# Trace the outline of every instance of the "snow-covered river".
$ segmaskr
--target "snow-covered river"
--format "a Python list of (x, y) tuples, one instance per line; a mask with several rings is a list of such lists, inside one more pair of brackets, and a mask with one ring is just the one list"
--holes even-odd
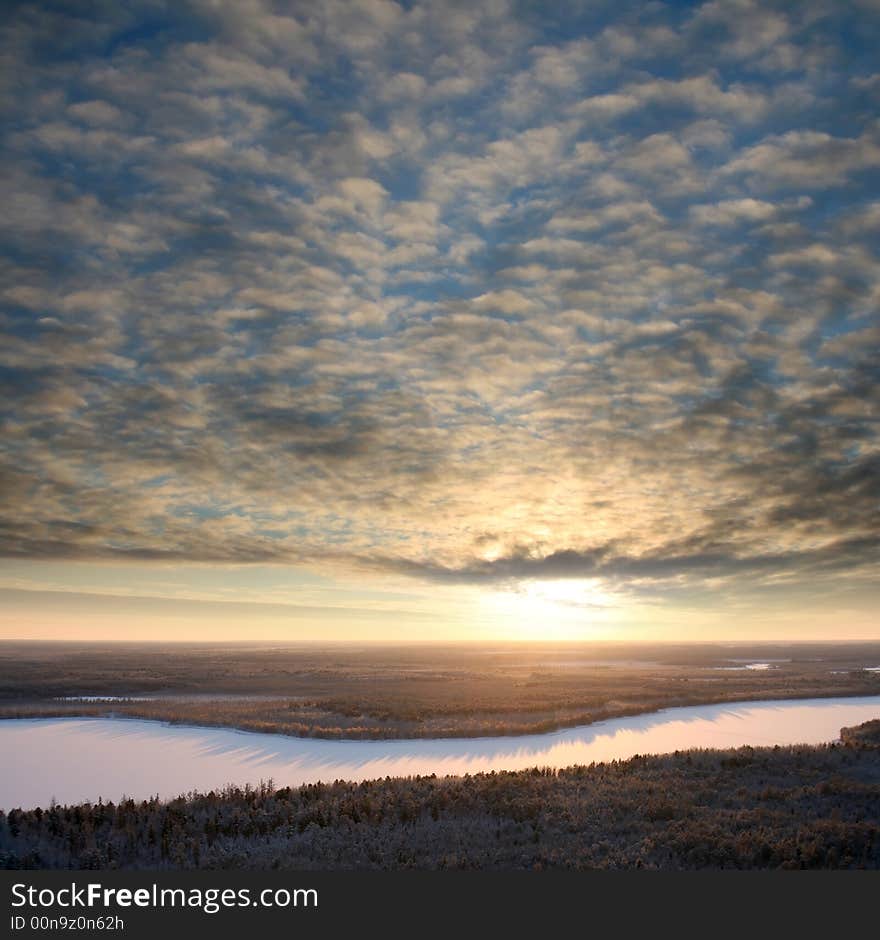
[(160, 796), (167, 799), (192, 790), (208, 791), (232, 783), (241, 785), (271, 779), (278, 786), (339, 779), (358, 780), (401, 775), (458, 774), (521, 769), (535, 766), (558, 767), (688, 749), (826, 742), (838, 739), (840, 728), (880, 717), (880, 696), (856, 698), (767, 701), (676, 708), (538, 735), (476, 738), (361, 741), (307, 739), (132, 719), (78, 718), (0, 720), (0, 804), (1, 808), (47, 806), (53, 798), (60, 803)]

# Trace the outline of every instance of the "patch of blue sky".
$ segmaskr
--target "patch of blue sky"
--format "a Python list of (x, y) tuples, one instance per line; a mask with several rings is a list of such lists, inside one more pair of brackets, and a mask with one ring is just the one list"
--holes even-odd
[(243, 509), (239, 507), (185, 503), (174, 503), (169, 506), (171, 514), (176, 517), (190, 517), (198, 521), (214, 520), (243, 515)]
[(275, 540), (284, 540), (290, 536), (289, 530), (285, 529), (272, 529), (260, 527), (256, 527), (254, 531), (257, 535)]

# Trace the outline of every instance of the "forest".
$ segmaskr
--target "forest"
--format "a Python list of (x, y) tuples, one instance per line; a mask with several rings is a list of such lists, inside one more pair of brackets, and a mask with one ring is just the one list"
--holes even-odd
[(245, 869), (257, 870), (424, 869), (880, 869), (880, 720), (841, 731), (841, 743), (818, 746), (697, 750), (557, 770), (543, 769), (453, 777), (388, 778), (360, 783), (338, 781), (277, 790), (269, 780), (256, 786), (186, 794), (175, 800), (85, 804), (0, 812), (0, 867), (16, 869)]
[[(306, 646), (218, 644), (52, 644), (4, 643), (0, 645), (0, 718), (111, 715), (306, 737), (364, 739), (463, 737), (533, 734), (676, 706), (755, 700), (880, 695), (880, 643), (819, 644), (656, 644), (456, 646)], [(748, 668), (756, 661), (765, 668)]]

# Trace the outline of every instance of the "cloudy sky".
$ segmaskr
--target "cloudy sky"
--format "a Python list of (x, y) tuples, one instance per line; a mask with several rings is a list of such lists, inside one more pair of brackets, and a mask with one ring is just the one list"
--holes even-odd
[(8, 4), (0, 31), (2, 129), (0, 252), (0, 602), (4, 637), (495, 639), (880, 637), (878, 383), (880, 376), (880, 5), (874, 0), (557, 3), (213, 0)]

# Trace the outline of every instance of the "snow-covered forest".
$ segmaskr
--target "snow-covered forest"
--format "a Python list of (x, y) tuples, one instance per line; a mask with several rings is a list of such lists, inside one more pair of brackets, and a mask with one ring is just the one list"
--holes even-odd
[(252, 788), (188, 794), (170, 802), (156, 800), (46, 807), (0, 813), (0, 868), (273, 869), (380, 869), (425, 868), (535, 869), (554, 868), (880, 868), (880, 755), (872, 722), (861, 729), (843, 729), (843, 746), (691, 751), (567, 769), (450, 777), (389, 778), (357, 784), (341, 782), (277, 789), (269, 781)]

